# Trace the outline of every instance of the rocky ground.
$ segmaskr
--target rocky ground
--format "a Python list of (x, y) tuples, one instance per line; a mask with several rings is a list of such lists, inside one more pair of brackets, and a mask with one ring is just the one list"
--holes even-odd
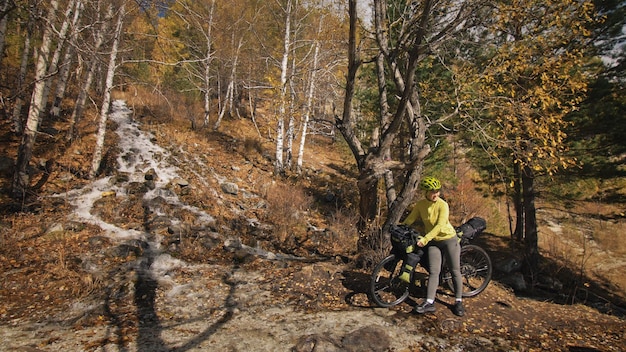
[[(553, 288), (524, 295), (514, 291), (508, 279), (513, 274), (499, 271), (485, 292), (466, 301), (467, 315), (456, 318), (447, 306), (453, 299), (442, 291), (434, 314), (419, 316), (411, 313), (411, 307), (420, 301), (417, 297), (390, 309), (375, 307), (367, 296), (370, 273), (355, 266), (350, 256), (335, 247), (345, 239), (313, 218), (304, 219), (305, 209), (294, 212), (306, 235), (282, 238), (279, 246), (273, 238), (276, 228), (265, 221), (271, 165), (262, 154), (250, 152), (256, 147), (223, 136), (200, 153), (193, 144), (174, 146), (176, 138), (157, 133), (151, 134), (129, 118), (130, 112), (119, 104), (116, 117), (118, 151), (110, 164), (119, 165), (97, 181), (75, 180), (71, 161), (59, 160), (69, 167), (57, 169), (51, 180), (74, 180), (71, 186), (51, 181), (45, 197), (19, 207), (29, 210), (18, 214), (10, 211), (18, 206), (7, 201), (3, 207), (0, 288), (0, 351), (450, 351), (623, 351), (626, 338), (624, 311), (609, 295), (599, 295), (592, 285), (579, 287), (580, 295), (566, 295)], [(514, 254), (499, 236), (487, 232), (476, 242), (488, 250), (496, 264), (504, 262)], [(563, 297), (574, 297), (575, 304), (563, 304)], [(322, 165), (313, 174), (324, 174)]]

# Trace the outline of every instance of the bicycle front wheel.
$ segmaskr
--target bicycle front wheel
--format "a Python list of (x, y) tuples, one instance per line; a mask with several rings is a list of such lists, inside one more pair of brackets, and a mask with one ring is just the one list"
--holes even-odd
[(399, 279), (399, 275), (402, 268), (402, 261), (396, 255), (392, 254), (382, 260), (375, 268), (371, 277), (370, 292), (372, 300), (378, 305), (382, 307), (390, 307), (403, 302), (409, 295), (409, 284)]
[[(475, 245), (467, 244), (461, 248), (461, 255), (460, 266), (463, 283), (463, 297), (474, 297), (483, 291), (488, 285), (491, 279), (492, 273), (492, 265), (488, 253), (482, 248)], [(454, 290), (454, 284), (452, 279), (452, 275), (448, 272), (445, 276), (445, 280), (447, 285), (450, 289)]]

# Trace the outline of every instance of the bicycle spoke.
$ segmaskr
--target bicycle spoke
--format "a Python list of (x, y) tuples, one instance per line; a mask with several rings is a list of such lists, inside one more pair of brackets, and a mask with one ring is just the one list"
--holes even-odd
[(391, 255), (384, 259), (376, 267), (372, 276), (372, 280), (370, 286), (370, 292), (372, 300), (378, 305), (384, 307), (389, 307), (400, 303), (408, 297), (408, 285), (398, 280), (397, 277), (399, 270), (398, 260), (396, 260), (395, 256)]

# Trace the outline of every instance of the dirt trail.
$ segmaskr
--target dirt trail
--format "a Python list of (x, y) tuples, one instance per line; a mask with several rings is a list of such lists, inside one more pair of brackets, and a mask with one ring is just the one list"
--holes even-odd
[[(109, 178), (51, 200), (53, 211), (39, 216), (38, 222), (24, 221), (19, 229), (0, 223), (17, 240), (16, 251), (2, 253), (0, 287), (0, 351), (236, 351), (617, 351), (622, 351), (626, 335), (626, 322), (622, 319), (582, 305), (567, 306), (518, 297), (508, 288), (495, 281), (478, 297), (466, 300), (467, 315), (461, 318), (454, 316), (448, 307), (452, 300), (442, 292), (435, 314), (420, 316), (410, 313), (418, 298), (389, 309), (375, 308), (367, 297), (369, 274), (344, 263), (340, 257), (314, 262), (279, 260), (261, 247), (260, 241), (250, 247), (257, 250), (253, 255), (230, 248), (227, 224), (216, 225), (212, 216), (193, 204), (200, 204), (206, 199), (192, 191), (168, 160), (184, 160), (186, 155), (174, 158), (166, 151), (151, 145), (153, 138), (131, 128), (128, 135), (133, 141), (147, 144), (128, 146), (120, 164), (125, 166), (125, 175)], [(234, 213), (256, 230), (259, 237), (264, 235), (257, 219), (247, 215), (259, 210), (263, 203), (241, 184), (220, 194), (219, 186), (238, 177), (222, 177), (220, 171), (250, 166), (233, 157), (228, 168), (198, 164), (212, 175), (198, 180), (205, 187), (218, 186), (208, 192), (220, 207), (218, 211)], [(185, 247), (189, 257), (201, 249), (206, 256), (192, 262), (179, 259)], [(154, 183), (153, 170), (159, 173)]]

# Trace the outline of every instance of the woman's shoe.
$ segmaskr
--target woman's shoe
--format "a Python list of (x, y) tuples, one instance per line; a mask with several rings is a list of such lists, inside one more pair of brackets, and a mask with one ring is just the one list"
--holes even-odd
[(452, 309), (454, 314), (461, 317), (464, 316), (465, 312), (464, 306), (463, 305), (461, 301), (457, 301), (453, 307), (453, 309)]
[(429, 303), (425, 301), (425, 302), (420, 305), (419, 305), (414, 308), (414, 312), (418, 313), (419, 314), (423, 314), (431, 312), (435, 312), (436, 310), (434, 303)]

